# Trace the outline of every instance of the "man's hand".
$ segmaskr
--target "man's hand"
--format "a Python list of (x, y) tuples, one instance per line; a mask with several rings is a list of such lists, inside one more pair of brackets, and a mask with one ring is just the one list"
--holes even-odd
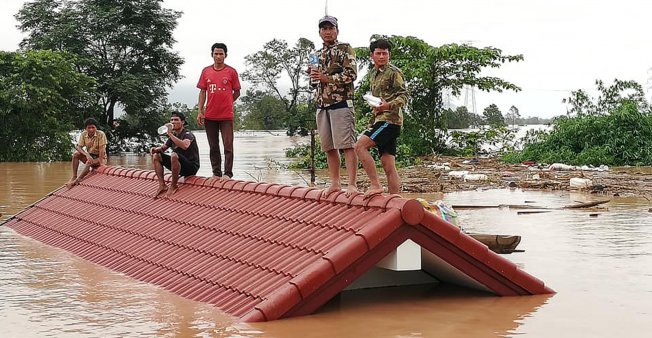
[(373, 112), (376, 113), (380, 113), (386, 111), (388, 111), (390, 107), (388, 102), (383, 98), (381, 98), (381, 105), (378, 106), (373, 108)]
[(328, 79), (326, 75), (321, 72), (318, 68), (312, 68), (311, 66), (310, 71), (310, 76), (311, 80), (314, 80), (324, 83), (328, 82)]
[(206, 115), (202, 112), (199, 112), (197, 116), (197, 121), (198, 125), (203, 126), (204, 126), (205, 116)]
[(161, 152), (161, 148), (159, 147), (152, 147), (150, 150), (150, 154), (152, 155), (156, 153), (160, 153)]

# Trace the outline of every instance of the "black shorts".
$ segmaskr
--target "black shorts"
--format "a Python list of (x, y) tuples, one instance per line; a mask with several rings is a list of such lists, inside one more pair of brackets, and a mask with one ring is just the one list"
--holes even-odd
[(367, 136), (376, 143), (378, 151), (381, 156), (385, 153), (396, 156), (397, 140), (400, 134), (401, 126), (384, 121), (375, 122), (371, 129), (365, 130), (363, 134)]
[[(177, 153), (179, 159), (180, 167), (180, 171), (179, 175), (184, 177), (189, 176), (195, 175), (199, 170), (199, 166), (192, 162), (182, 155)], [(163, 166), (169, 170), (171, 170), (171, 157), (169, 154), (161, 153), (162, 162)]]

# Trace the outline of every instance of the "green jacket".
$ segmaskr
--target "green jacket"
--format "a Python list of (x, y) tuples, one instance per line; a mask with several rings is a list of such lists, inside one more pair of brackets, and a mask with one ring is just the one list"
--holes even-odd
[(375, 114), (372, 124), (379, 121), (386, 121), (393, 124), (399, 125), (403, 125), (403, 108), (407, 103), (409, 98), (405, 83), (404, 77), (400, 69), (393, 65), (388, 64), (378, 69), (374, 68), (369, 72), (370, 80), (370, 84), (372, 95), (382, 98), (389, 103), (389, 110)]

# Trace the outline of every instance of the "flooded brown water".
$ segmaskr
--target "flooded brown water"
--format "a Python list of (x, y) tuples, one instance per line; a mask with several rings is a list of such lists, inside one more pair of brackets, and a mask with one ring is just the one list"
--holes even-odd
[[(405, 337), (616, 337), (649, 337), (652, 325), (652, 222), (651, 203), (645, 198), (613, 198), (604, 211), (558, 210), (540, 214), (517, 215), (517, 210), (499, 209), (459, 210), (459, 218), (465, 230), (473, 232), (522, 235), (521, 252), (504, 256), (557, 291), (555, 295), (519, 297), (496, 297), (473, 291), (445, 286), (377, 289), (344, 292), (314, 315), (266, 323), (244, 324), (208, 305), (184, 299), (159, 288), (133, 279), (88, 262), (63, 250), (47, 246), (17, 234), (5, 227), (0, 227), (0, 337)], [(63, 184), (69, 177), (70, 163), (0, 163), (0, 211), (4, 220)], [(295, 173), (276, 168), (278, 163), (288, 163), (281, 150), (295, 142), (281, 135), (253, 133), (237, 135), (235, 175), (238, 179), (305, 185), (306, 173)], [(559, 207), (579, 201), (598, 200), (606, 197), (571, 193), (510, 190), (452, 192), (442, 197), (451, 205), (532, 204), (548, 207)], [(149, 158), (141, 156), (126, 155), (111, 158), (111, 164), (149, 169)], [(200, 147), (204, 161), (199, 175), (210, 175), (206, 143), (202, 140)], [(441, 195), (420, 195), (427, 199), (438, 199)]]

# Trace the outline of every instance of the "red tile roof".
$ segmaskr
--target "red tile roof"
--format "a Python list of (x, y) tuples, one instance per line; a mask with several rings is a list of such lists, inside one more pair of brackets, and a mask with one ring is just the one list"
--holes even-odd
[(411, 239), (443, 262), (497, 295), (522, 295), (552, 293), (543, 283), (446, 222), (423, 209), (417, 201), (390, 196), (378, 196), (364, 200), (361, 193), (347, 198), (344, 193), (333, 193), (326, 199), (321, 199), (321, 190), (264, 183), (210, 180), (191, 176), (171, 198), (152, 198), (157, 186), (154, 172), (114, 167), (102, 167), (71, 190), (59, 189), (4, 223), (19, 233), (74, 253), (86, 259), (141, 280), (159, 285), (184, 297), (213, 304), (222, 310), (246, 321), (264, 321), (312, 313), (406, 240)]

